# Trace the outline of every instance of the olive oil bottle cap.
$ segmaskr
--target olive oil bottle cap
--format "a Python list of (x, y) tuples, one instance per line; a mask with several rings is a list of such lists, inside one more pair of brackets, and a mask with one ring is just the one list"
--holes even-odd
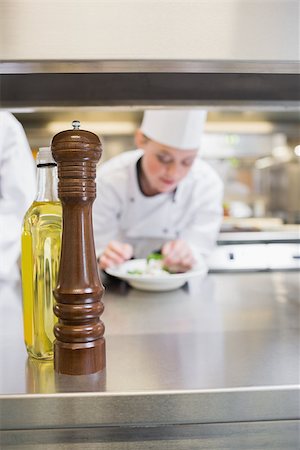
[(49, 147), (40, 147), (37, 156), (37, 165), (38, 167), (45, 166), (55, 166), (57, 165), (52, 155), (51, 148)]

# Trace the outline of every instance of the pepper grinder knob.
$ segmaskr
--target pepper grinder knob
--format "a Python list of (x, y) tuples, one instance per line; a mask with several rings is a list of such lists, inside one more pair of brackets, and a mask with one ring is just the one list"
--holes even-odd
[(79, 130), (80, 126), (80, 121), (78, 120), (73, 120), (72, 125), (74, 130)]

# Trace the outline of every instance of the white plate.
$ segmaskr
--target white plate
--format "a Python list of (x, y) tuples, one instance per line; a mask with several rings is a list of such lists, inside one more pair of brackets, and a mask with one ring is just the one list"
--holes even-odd
[(207, 272), (206, 266), (198, 266), (194, 269), (184, 273), (155, 275), (147, 274), (139, 275), (133, 274), (129, 274), (128, 271), (139, 270), (145, 270), (146, 264), (147, 264), (146, 259), (133, 259), (113, 268), (105, 269), (108, 274), (126, 281), (133, 287), (137, 289), (151, 291), (165, 291), (179, 288), (185, 284), (190, 279), (196, 277), (203, 277)]

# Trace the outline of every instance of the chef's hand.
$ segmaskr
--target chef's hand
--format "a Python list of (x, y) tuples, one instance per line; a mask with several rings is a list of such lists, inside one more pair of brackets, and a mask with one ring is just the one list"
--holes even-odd
[(126, 261), (132, 258), (133, 254), (133, 250), (132, 246), (128, 244), (115, 241), (110, 241), (108, 245), (104, 251), (99, 259), (99, 265), (102, 270), (121, 264)]
[(169, 269), (169, 271), (174, 273), (181, 272), (185, 272), (191, 269), (194, 265), (196, 261), (193, 255), (192, 251), (189, 246), (185, 241), (181, 240), (175, 240), (167, 242), (163, 245), (162, 250), (162, 254), (164, 257), (163, 261), (165, 266)]

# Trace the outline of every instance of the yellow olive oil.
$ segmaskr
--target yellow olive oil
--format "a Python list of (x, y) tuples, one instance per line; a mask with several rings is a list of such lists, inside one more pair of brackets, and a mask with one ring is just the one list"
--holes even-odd
[(45, 393), (47, 394), (56, 392), (55, 380), (55, 376), (53, 368), (53, 360), (39, 360), (35, 358), (28, 358), (26, 364), (26, 389), (27, 393), (34, 393), (40, 394)]
[(56, 286), (60, 257), (62, 226), (62, 210), (61, 203), (57, 200), (55, 201), (34, 201), (24, 217), (22, 233), (22, 278), (24, 334), (25, 343), (29, 356), (40, 359), (51, 359), (53, 356), (53, 344), (54, 340), (53, 327), (57, 319), (53, 312), (54, 301), (53, 290)]

